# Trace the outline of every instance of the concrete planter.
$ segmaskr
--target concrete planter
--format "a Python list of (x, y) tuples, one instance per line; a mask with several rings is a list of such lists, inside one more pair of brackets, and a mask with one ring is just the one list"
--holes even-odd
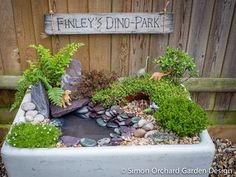
[[(9, 177), (90, 177), (115, 177), (138, 176), (142, 177), (159, 176), (190, 176), (194, 177), (201, 176), (208, 176), (210, 166), (213, 159), (215, 149), (212, 141), (208, 134), (207, 129), (200, 134), (201, 141), (199, 144), (191, 145), (161, 145), (139, 146), (121, 146), (99, 147), (73, 148), (40, 148), (36, 149), (16, 148), (10, 146), (5, 142), (3, 145), (1, 152), (4, 164), (8, 172)], [(13, 123), (24, 121), (23, 112), (20, 108)], [(23, 102), (31, 100), (29, 94), (24, 97)]]

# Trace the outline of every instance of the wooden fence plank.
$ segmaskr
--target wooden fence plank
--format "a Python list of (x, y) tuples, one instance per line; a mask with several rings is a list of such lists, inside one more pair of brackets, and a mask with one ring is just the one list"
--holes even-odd
[[(121, 35), (113, 35), (112, 38), (112, 43), (111, 48), (112, 46), (111, 57), (111, 71), (115, 71), (117, 73), (121, 76), (127, 76), (129, 73), (129, 55), (130, 39), (130, 35), (125, 34)], [(112, 12), (130, 12), (131, 10), (132, 1), (130, 0), (113, 0), (112, 3)]]
[[(70, 42), (74, 42), (76, 43), (80, 42), (85, 44), (86, 45), (79, 49), (79, 50), (74, 56), (74, 58), (78, 59), (81, 63), (82, 67), (82, 71), (89, 71), (90, 64), (89, 59), (89, 39), (88, 35), (71, 35), (70, 37), (69, 35), (70, 41)], [(88, 11), (88, 1), (86, 0), (69, 0), (68, 3), (68, 9), (69, 13), (87, 13)]]
[[(56, 54), (60, 48), (62, 48), (66, 46), (69, 42), (69, 36), (65, 35), (55, 35), (53, 36), (52, 37), (52, 48), (53, 54)], [(52, 3), (52, 7), (55, 12), (60, 13), (66, 13), (68, 12), (67, 1), (68, 0), (53, 0)]]
[[(224, 61), (222, 70), (221, 77), (231, 77), (236, 78), (236, 74), (235, 70), (236, 66), (235, 58), (236, 54), (236, 32), (235, 34), (236, 28), (236, 14), (234, 9), (234, 16), (232, 22), (230, 33), (228, 40), (227, 49), (226, 49)], [(231, 111), (236, 111), (236, 93), (234, 93), (231, 98), (229, 109)], [(234, 8), (236, 9), (236, 4)]]
[[(90, 70), (103, 70), (110, 71), (111, 69), (110, 59), (111, 57), (111, 35), (90, 35), (89, 38), (89, 43), (90, 63)], [(111, 1), (109, 0), (95, 0), (93, 1), (89, 1), (89, 12), (110, 12), (111, 10)]]
[(192, 14), (190, 27), (189, 32), (189, 37), (187, 49), (187, 52), (194, 58), (198, 68), (200, 75), (202, 72), (204, 63), (205, 55), (210, 27), (214, 3), (216, 1), (212, 0), (207, 0), (209, 1), (201, 0), (194, 0), (193, 3)]
[[(149, 51), (150, 59), (148, 66), (148, 70), (151, 72), (153, 72), (157, 69), (155, 64), (153, 64), (154, 59), (157, 57), (161, 56), (165, 52), (166, 48), (168, 45), (168, 39), (169, 35), (168, 34), (165, 34), (161, 35), (151, 35), (150, 40), (150, 47)], [(155, 12), (160, 12), (164, 10), (166, 0), (153, 0), (152, 11)], [(171, 9), (172, 1), (170, 0), (170, 4), (168, 5), (167, 12), (171, 12)], [(175, 26), (174, 27), (175, 29)]]
[[(195, 62), (199, 71), (199, 74), (202, 75), (202, 72), (204, 64), (206, 50), (208, 38), (209, 30), (210, 32), (210, 27), (212, 16), (213, 8), (215, 1), (213, 0), (206, 1), (204, 0), (194, 0), (192, 10), (191, 21), (190, 25), (187, 49), (187, 51), (195, 60)], [(205, 95), (209, 93), (200, 93), (194, 96), (198, 98), (197, 99), (199, 104), (206, 109), (208, 109), (209, 102), (208, 101), (210, 100), (205, 100)]]
[[(209, 34), (208, 47), (207, 45), (206, 58), (207, 58), (204, 63), (203, 74), (204, 77), (219, 77), (221, 73), (222, 66), (223, 64), (225, 51), (230, 30), (231, 23), (233, 16), (234, 8), (235, 4), (235, 0), (227, 0), (225, 1), (216, 1), (212, 20), (211, 29)], [(216, 98), (216, 93), (208, 94), (201, 93), (199, 96), (200, 99), (201, 95), (204, 102), (208, 102), (207, 108), (210, 110), (214, 109), (219, 110), (223, 110), (228, 109), (230, 101), (230, 98), (231, 94), (226, 94), (220, 93)]]
[[(130, 54), (129, 73), (130, 75), (134, 75), (138, 70), (145, 67), (145, 64), (146, 58), (149, 54), (149, 48), (150, 42), (149, 44), (150, 39), (150, 35), (145, 34), (132, 34), (130, 37)], [(135, 0), (133, 1), (132, 2), (132, 12), (151, 12), (152, 10), (152, 1), (144, 0)], [(149, 62), (151, 62), (150, 59)]]
[(27, 60), (37, 61), (36, 60), (36, 55), (35, 50), (28, 47), (31, 44), (35, 44), (34, 28), (32, 15), (31, 2), (30, 0), (20, 0), (22, 1), (16, 0), (12, 0), (13, 11), (15, 23), (16, 33), (20, 57), (21, 66), (21, 70), (24, 71), (27, 67)]
[(173, 5), (174, 23), (174, 32), (170, 34), (169, 42), (169, 46), (172, 47), (176, 47), (186, 50), (189, 31), (189, 27), (191, 16), (192, 4), (192, 0), (175, 0), (174, 2), (173, 0)]
[(47, 38), (42, 38), (40, 34), (44, 32), (44, 14), (48, 14), (49, 13), (48, 0), (41, 0), (39, 1), (31, 0), (32, 12), (33, 19), (34, 29), (35, 37), (37, 45), (38, 44), (40, 44), (47, 48), (52, 49), (51, 38), (50, 36), (46, 37)]
[(11, 1), (0, 1), (0, 17), (5, 20), (0, 20), (0, 56), (0, 73), (4, 74), (13, 75), (19, 75), (21, 70), (20, 66), (19, 57), (16, 38), (14, 21), (13, 16), (12, 4)]

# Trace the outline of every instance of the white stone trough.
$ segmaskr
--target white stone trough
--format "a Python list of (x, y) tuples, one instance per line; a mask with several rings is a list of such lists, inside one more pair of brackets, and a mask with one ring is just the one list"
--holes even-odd
[[(12, 147), (5, 142), (2, 147), (1, 152), (2, 158), (6, 168), (9, 177), (126, 177), (130, 176), (139, 177), (174, 176), (203, 177), (207, 177), (208, 175), (215, 151), (214, 145), (206, 129), (200, 135), (200, 143), (191, 145), (166, 145), (132, 146), (118, 146), (96, 147), (90, 147), (76, 148), (72, 147), (68, 148), (39, 148), (33, 149)], [(13, 123), (24, 121), (24, 112), (20, 108)], [(30, 101), (30, 94), (27, 94), (22, 102)]]

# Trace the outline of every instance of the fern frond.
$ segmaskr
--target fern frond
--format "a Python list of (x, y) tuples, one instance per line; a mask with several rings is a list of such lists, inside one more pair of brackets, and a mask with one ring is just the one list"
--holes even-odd
[(61, 107), (62, 105), (62, 97), (64, 92), (65, 91), (58, 87), (54, 87), (48, 90), (48, 95), (51, 102), (56, 105)]

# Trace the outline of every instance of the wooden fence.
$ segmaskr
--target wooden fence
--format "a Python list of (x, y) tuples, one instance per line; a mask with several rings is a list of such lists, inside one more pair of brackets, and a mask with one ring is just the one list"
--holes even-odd
[[(71, 13), (75, 12), (79, 13), (100, 12), (158, 12), (163, 11), (165, 0), (0, 0), (0, 75), (20, 75), (27, 67), (27, 59), (36, 60), (36, 55), (33, 49), (27, 48), (31, 44), (41, 44), (49, 48), (55, 53), (60, 48), (71, 42), (83, 42), (86, 46), (80, 49), (74, 57), (81, 61), (83, 70), (86, 71), (95, 69), (100, 70), (115, 71), (123, 76), (132, 74), (140, 68), (144, 66), (146, 56), (150, 55), (151, 60), (163, 54), (167, 46), (178, 47), (186, 51), (195, 58), (199, 71), (201, 77), (216, 78), (235, 78), (236, 74), (235, 70), (236, 66), (236, 19), (235, 6), (236, 0), (171, 0), (167, 10), (174, 13), (174, 32), (170, 34), (152, 34), (94, 35), (70, 35), (50, 36), (44, 39), (41, 34), (44, 30), (43, 15), (49, 12), (49, 2), (54, 12), (60, 13)], [(236, 95), (233, 91), (227, 93), (225, 89), (220, 92), (212, 92), (211, 90), (202, 92), (193, 92), (193, 99), (195, 100), (208, 111), (211, 119), (217, 123), (222, 123), (227, 124), (236, 123)], [(1, 97), (11, 97), (12, 93), (1, 91)], [(154, 71), (155, 67), (152, 61), (148, 65), (148, 71)], [(11, 102), (13, 98), (6, 98)], [(0, 99), (4, 103), (6, 99)]]

